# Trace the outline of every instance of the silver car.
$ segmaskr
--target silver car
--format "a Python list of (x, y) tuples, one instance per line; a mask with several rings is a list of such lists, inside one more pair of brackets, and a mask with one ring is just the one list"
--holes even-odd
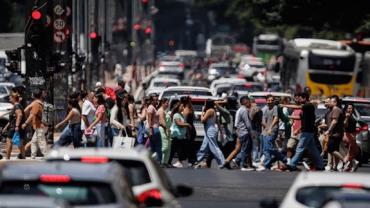
[[(152, 158), (150, 152), (140, 145), (139, 147), (122, 151), (122, 149), (103, 148), (95, 149), (97, 148), (75, 149), (62, 148), (53, 150), (47, 155), (46, 160), (49, 161), (77, 161), (91, 163), (98, 163), (101, 161), (113, 161), (117, 162), (122, 166), (123, 166), (128, 173), (127, 175), (129, 180), (133, 187), (132, 189), (139, 202), (145, 204), (146, 198), (149, 196), (158, 196), (155, 206), (166, 207), (180, 207), (180, 205), (176, 199), (176, 196), (186, 196), (191, 194), (191, 189), (183, 186), (173, 187), (165, 173)], [(152, 207), (152, 204), (147, 205)]]

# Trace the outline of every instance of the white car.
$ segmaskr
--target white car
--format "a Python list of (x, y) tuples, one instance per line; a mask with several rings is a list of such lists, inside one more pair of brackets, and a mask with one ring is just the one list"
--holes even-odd
[(230, 66), (229, 67), (229, 63), (223, 62), (219, 63), (214, 63), (209, 66), (208, 73), (208, 81), (211, 82), (214, 80), (219, 78), (236, 74), (236, 70), (234, 67)]
[(179, 61), (161, 61), (158, 68), (159, 73), (165, 73), (180, 74), (180, 75), (184, 73), (184, 67), (185, 67), (183, 63)]
[(210, 90), (213, 92), (215, 92), (215, 90), (218, 85), (225, 84), (233, 84), (246, 83), (246, 80), (241, 78), (237, 78), (237, 77), (235, 78), (221, 78), (213, 81), (210, 85)]
[(249, 62), (244, 65), (239, 72), (239, 75), (244, 77), (249, 80), (253, 80), (255, 76), (262, 75), (264, 75), (266, 72), (266, 67), (264, 63), (262, 62)]
[(181, 83), (178, 79), (168, 78), (155, 78), (151, 80), (149, 87), (146, 94), (148, 95), (154, 93), (160, 94), (163, 90), (169, 87), (176, 86), (182, 85), (181, 84)]
[(370, 183), (370, 174), (346, 173), (322, 172), (301, 172), (296, 178), (282, 202), (279, 208), (319, 208), (328, 197), (335, 193), (369, 193)]
[(117, 162), (125, 168), (128, 174), (128, 180), (131, 182), (134, 195), (139, 199), (146, 196), (158, 196), (162, 200), (165, 207), (181, 207), (175, 197), (176, 196), (187, 196), (191, 194), (192, 190), (189, 188), (183, 186), (173, 187), (165, 173), (151, 157), (151, 153), (142, 146), (140, 146), (133, 149), (124, 149), (126, 150), (107, 148), (84, 148), (77, 149), (61, 148), (50, 151), (46, 158), (47, 161), (78, 161), (86, 163), (98, 163), (110, 161), (114, 161)]
[(230, 83), (222, 83), (224, 84), (220, 84), (216, 86), (212, 92), (213, 94), (213, 96), (221, 97), (224, 94), (228, 94), (231, 89), (232, 89), (233, 85)]
[(238, 93), (239, 98), (240, 97), (246, 95), (247, 95), (252, 92), (255, 92), (262, 91), (264, 87), (262, 83), (256, 82), (247, 82), (245, 83), (239, 83), (233, 84), (233, 86), (230, 90), (230, 94), (233, 94), (234, 92)]
[(176, 87), (169, 87), (162, 91), (162, 92), (159, 97), (159, 101), (160, 100), (165, 97), (170, 98), (168, 97), (175, 96), (180, 96), (184, 95), (193, 96), (212, 96), (212, 93), (210, 89), (205, 87), (184, 86), (178, 86)]

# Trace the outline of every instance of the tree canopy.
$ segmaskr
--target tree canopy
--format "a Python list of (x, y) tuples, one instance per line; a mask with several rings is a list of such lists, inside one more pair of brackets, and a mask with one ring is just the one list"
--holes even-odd
[(309, 36), (331, 38), (342, 38), (347, 34), (355, 34), (361, 32), (368, 35), (370, 34), (370, 2), (367, 0), (346, 1), (326, 0), (247, 0), (195, 0), (197, 6), (215, 11), (219, 18), (227, 19), (238, 31), (239, 28), (248, 27), (252, 24), (256, 32), (262, 32), (266, 30), (271, 31), (280, 32), (289, 37), (302, 36)]

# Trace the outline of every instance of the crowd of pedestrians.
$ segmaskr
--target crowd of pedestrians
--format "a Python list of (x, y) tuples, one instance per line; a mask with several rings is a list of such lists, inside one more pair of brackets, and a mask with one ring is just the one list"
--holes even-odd
[[(35, 158), (39, 149), (44, 156), (48, 149), (46, 133), (54, 129), (61, 130), (60, 138), (53, 144), (52, 148), (71, 145), (75, 148), (80, 148), (93, 146), (98, 148), (105, 147), (112, 147), (114, 137), (124, 135), (135, 139), (137, 144), (143, 145), (151, 150), (155, 159), (164, 167), (171, 167), (182, 168), (187, 164), (192, 167), (199, 168), (209, 167), (211, 160), (215, 159), (219, 168), (239, 168), (243, 171), (287, 170), (295, 171), (302, 158), (304, 167), (308, 169), (335, 171), (355, 171), (359, 163), (355, 158), (358, 153), (355, 137), (356, 133), (356, 120), (353, 114), (354, 106), (349, 104), (342, 108), (339, 97), (334, 95), (324, 101), (328, 111), (322, 118), (316, 118), (315, 111), (317, 102), (310, 101), (310, 96), (308, 92), (299, 93), (294, 96), (294, 104), (287, 98), (278, 98), (268, 95), (265, 106), (259, 107), (252, 97), (242, 96), (239, 100), (239, 107), (234, 115), (227, 100), (207, 100), (204, 104), (199, 122), (203, 123), (205, 135), (200, 146), (197, 146), (195, 140), (197, 133), (194, 125), (195, 113), (190, 97), (181, 97), (180, 99), (166, 98), (158, 100), (158, 94), (151, 94), (143, 98), (141, 108), (137, 111), (134, 97), (126, 91), (125, 82), (119, 82), (116, 89), (104, 88), (98, 82), (95, 89), (90, 91), (83, 91), (70, 95), (67, 101), (68, 111), (64, 119), (52, 128), (44, 122), (45, 92), (39, 89), (33, 93), (34, 99), (29, 105), (21, 105), (22, 95), (15, 88), (10, 96), (10, 100), (14, 107), (10, 114), (9, 123), (2, 131), (7, 134), (6, 159), (10, 158), (15, 134), (21, 138), (18, 146), (20, 151), (19, 158), (25, 158), (26, 150), (31, 149), (31, 158)], [(33, 135), (30, 141), (25, 141), (27, 126), (31, 126)], [(236, 147), (231, 151), (225, 151), (224, 145), (233, 141)], [(323, 158), (328, 158), (326, 167)], [(173, 162), (175, 155), (179, 160)]]

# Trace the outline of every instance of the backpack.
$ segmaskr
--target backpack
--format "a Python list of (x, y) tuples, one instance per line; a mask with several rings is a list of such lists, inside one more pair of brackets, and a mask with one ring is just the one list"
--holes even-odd
[(55, 110), (53, 105), (49, 103), (45, 102), (43, 103), (42, 118), (42, 123), (45, 125), (54, 125), (54, 112)]

